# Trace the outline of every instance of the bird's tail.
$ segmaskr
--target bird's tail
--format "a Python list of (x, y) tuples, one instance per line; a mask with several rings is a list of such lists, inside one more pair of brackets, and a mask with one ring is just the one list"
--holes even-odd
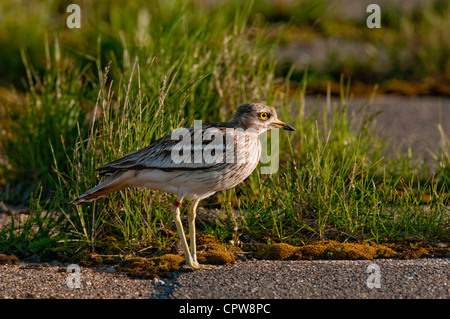
[(95, 199), (113, 192), (115, 192), (125, 188), (129, 185), (125, 182), (126, 176), (122, 171), (117, 171), (114, 173), (105, 180), (96, 186), (90, 189), (80, 196), (72, 201), (72, 204), (79, 205), (85, 202), (88, 202)]

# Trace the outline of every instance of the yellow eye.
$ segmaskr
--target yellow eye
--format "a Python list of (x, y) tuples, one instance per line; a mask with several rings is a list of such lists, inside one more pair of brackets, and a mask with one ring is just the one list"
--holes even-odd
[(264, 112), (263, 112), (259, 114), (260, 119), (265, 120), (267, 120), (269, 117), (268, 113)]

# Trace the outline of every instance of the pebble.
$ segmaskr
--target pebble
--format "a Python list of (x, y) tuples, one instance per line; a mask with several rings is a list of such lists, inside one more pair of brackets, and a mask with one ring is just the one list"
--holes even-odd
[(157, 278), (154, 278), (152, 281), (154, 285), (165, 285), (165, 282), (164, 281)]

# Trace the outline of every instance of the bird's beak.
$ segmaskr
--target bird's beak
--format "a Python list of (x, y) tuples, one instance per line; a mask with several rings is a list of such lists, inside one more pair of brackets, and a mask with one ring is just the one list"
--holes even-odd
[(281, 128), (288, 131), (295, 131), (295, 128), (277, 119), (278, 120), (275, 120), (270, 124), (277, 128)]

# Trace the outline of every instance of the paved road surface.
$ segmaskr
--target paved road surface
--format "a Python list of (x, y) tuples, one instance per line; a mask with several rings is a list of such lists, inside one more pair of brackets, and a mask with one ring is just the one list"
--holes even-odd
[[(65, 264), (45, 267), (30, 264), (8, 265), (0, 266), (0, 298), (156, 298), (161, 299), (176, 298), (217, 298), (248, 299), (261, 298), (280, 299), (339, 298), (350, 299), (354, 298), (409, 299), (450, 299), (450, 258), (437, 258), (435, 259), (401, 260), (382, 259), (371, 261), (265, 261), (261, 260), (239, 261), (232, 265), (218, 267), (213, 270), (175, 273), (172, 278), (154, 279), (132, 279), (122, 274), (103, 269), (92, 269), (81, 267), (79, 288), (68, 288), (67, 283), (68, 275)], [(376, 281), (377, 269), (379, 274), (379, 289)], [(369, 268), (370, 264), (376, 264), (375, 268)], [(74, 280), (68, 282), (75, 284)]]
[[(427, 158), (435, 161), (432, 154), (442, 147), (441, 138), (438, 127), (440, 125), (447, 138), (450, 138), (450, 97), (424, 96), (412, 97), (408, 97), (396, 95), (380, 95), (371, 100), (367, 98), (357, 97), (351, 99), (348, 103), (349, 114), (356, 112), (364, 104), (366, 109), (360, 114), (371, 114), (378, 113), (372, 129), (389, 143), (399, 146), (402, 151), (406, 152), (408, 148), (412, 149), (415, 161), (421, 158)], [(311, 113), (317, 111), (321, 111), (326, 103), (326, 99), (323, 94), (317, 97), (311, 96), (306, 96), (306, 111)], [(331, 100), (331, 105), (339, 105), (339, 99), (333, 96)]]

